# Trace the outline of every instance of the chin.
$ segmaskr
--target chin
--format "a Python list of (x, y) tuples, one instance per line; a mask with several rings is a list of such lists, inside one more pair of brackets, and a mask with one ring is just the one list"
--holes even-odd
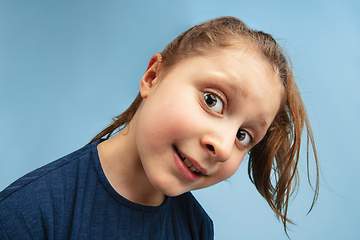
[(176, 186), (169, 184), (161, 184), (159, 185), (154, 185), (157, 189), (165, 195), (171, 197), (179, 196), (180, 195), (184, 193), (189, 191), (191, 189), (187, 190), (183, 188), (178, 188), (180, 187)]
[(162, 189), (158, 189), (165, 195), (171, 197), (175, 197), (180, 195), (186, 192), (188, 192), (183, 190), (184, 191), (182, 191), (178, 189), (176, 189), (169, 187), (171, 188)]

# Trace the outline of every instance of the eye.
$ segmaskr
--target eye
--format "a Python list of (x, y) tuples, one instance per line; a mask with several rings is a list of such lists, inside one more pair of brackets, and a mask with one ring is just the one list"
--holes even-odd
[(216, 94), (212, 93), (204, 93), (204, 98), (205, 102), (209, 108), (216, 112), (220, 114), (222, 114), (224, 105), (223, 102)]
[(237, 138), (240, 143), (245, 146), (250, 143), (251, 139), (252, 139), (248, 132), (247, 132), (243, 130), (239, 129), (236, 135)]

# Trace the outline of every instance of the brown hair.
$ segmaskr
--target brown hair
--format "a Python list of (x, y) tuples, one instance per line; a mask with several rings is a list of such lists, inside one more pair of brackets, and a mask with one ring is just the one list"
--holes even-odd
[[(203, 55), (210, 51), (235, 46), (244, 42), (254, 50), (262, 54), (282, 81), (285, 91), (283, 102), (274, 120), (262, 141), (252, 148), (249, 153), (249, 161), (248, 170), (249, 176), (259, 192), (265, 199), (283, 223), (286, 234), (287, 232), (287, 223), (293, 223), (287, 217), (289, 198), (298, 186), (298, 167), (301, 140), (301, 136), (305, 125), (307, 136), (307, 158), (309, 183), (311, 184), (309, 173), (309, 148), (311, 144), (315, 159), (316, 177), (315, 192), (310, 212), (318, 196), (319, 184), (319, 175), (318, 162), (314, 139), (307, 114), (288, 62), (275, 40), (268, 34), (250, 29), (240, 20), (234, 17), (220, 17), (195, 26), (181, 34), (165, 47), (161, 54), (162, 58), (160, 74), (163, 76), (180, 61), (191, 56)], [(131, 105), (124, 113), (113, 119), (113, 123), (93, 138), (90, 143), (103, 137), (109, 138), (114, 132), (118, 131), (132, 119), (142, 100), (140, 93)]]

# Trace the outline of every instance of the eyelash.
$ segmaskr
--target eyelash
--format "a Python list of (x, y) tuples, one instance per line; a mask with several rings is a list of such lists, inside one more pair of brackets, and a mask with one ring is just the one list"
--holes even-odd
[[(225, 98), (220, 94), (214, 91), (208, 90), (203, 92), (203, 101), (205, 105), (209, 110), (217, 115), (223, 115), (223, 114), (225, 111), (227, 104), (226, 98)], [(207, 103), (205, 98), (207, 95), (211, 95), (214, 96), (221, 101), (222, 104), (222, 108), (220, 112), (216, 111), (213, 110), (211, 105), (210, 107), (208, 103)]]
[[(248, 131), (241, 129), (239, 129), (236, 135), (237, 141), (241, 143), (242, 145), (247, 146), (253, 143), (254, 139), (252, 135), (252, 133), (251, 135)], [(242, 144), (240, 140), (238, 138), (238, 134), (241, 130), (242, 131), (246, 133), (248, 135), (249, 139), (248, 143), (244, 144)]]

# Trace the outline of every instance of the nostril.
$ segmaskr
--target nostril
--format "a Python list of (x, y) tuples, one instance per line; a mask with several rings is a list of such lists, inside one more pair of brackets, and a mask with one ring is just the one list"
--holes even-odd
[(209, 150), (213, 152), (215, 152), (215, 150), (213, 146), (209, 144), (206, 145)]

